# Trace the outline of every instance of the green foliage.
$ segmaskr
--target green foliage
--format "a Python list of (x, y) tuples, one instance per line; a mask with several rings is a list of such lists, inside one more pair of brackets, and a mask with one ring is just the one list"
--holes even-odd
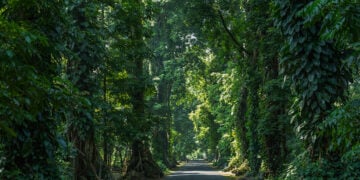
[(156, 162), (157, 164), (163, 172), (165, 172), (169, 170), (167, 166), (161, 161), (158, 161)]
[(360, 168), (360, 157), (359, 159), (360, 153), (360, 147), (359, 143), (358, 143), (354, 145), (351, 150), (349, 150), (341, 157), (341, 161), (343, 165), (345, 170), (344, 171), (341, 175), (341, 178), (344, 179), (355, 179), (360, 176), (360, 172), (359, 174)]
[[(195, 1), (191, 0), (143, 1), (121, 0), (91, 1), (81, 0), (59, 1), (12, 0), (0, 2), (0, 179), (91, 179), (96, 178), (111, 179), (110, 165), (119, 171), (129, 167), (128, 172), (141, 161), (149, 160), (151, 168), (157, 175), (175, 165), (175, 160), (184, 160), (192, 154), (194, 158), (206, 158), (236, 174), (257, 177), (264, 174), (266, 178), (276, 178), (282, 172), (281, 179), (357, 179), (360, 171), (359, 119), (360, 115), (359, 70), (360, 64), (359, 21), (360, 7), (356, 0), (319, 0), (305, 1), (283, 0), (264, 1), (222, 0)], [(294, 136), (293, 128), (298, 136)]]
[(360, 100), (356, 99), (349, 102), (347, 104), (335, 109), (319, 127), (321, 129), (321, 133), (326, 134), (330, 137), (330, 146), (329, 151), (339, 152), (344, 153), (359, 145), (358, 138), (360, 135), (360, 124), (358, 120), (360, 117)]
[(223, 168), (226, 167), (228, 162), (231, 157), (232, 153), (231, 152), (231, 146), (229, 146), (233, 140), (233, 138), (228, 134), (224, 134), (219, 141), (219, 142), (217, 146), (219, 155), (218, 159), (214, 164), (215, 166)]
[(207, 104), (202, 104), (197, 107), (196, 111), (190, 114), (190, 119), (194, 122), (195, 126), (195, 130), (198, 134), (197, 139), (201, 144), (200, 145), (203, 151), (208, 152), (207, 156), (209, 160), (217, 160), (217, 155), (218, 151), (217, 146), (220, 139), (219, 135), (218, 130), (219, 125), (215, 122), (214, 121), (214, 117), (211, 113), (206, 105)]
[(317, 161), (313, 162), (310, 158), (309, 156), (310, 155), (305, 152), (297, 157), (293, 162), (293, 163), (288, 166), (287, 173), (284, 179), (313, 179), (330, 178), (334, 178), (334, 172), (338, 172), (342, 170), (340, 169), (332, 169), (331, 164), (325, 159), (322, 158)]
[(241, 165), (243, 162), (243, 161), (239, 156), (236, 156), (232, 157), (229, 161), (228, 166), (223, 170), (225, 171), (229, 171), (241, 166)]
[(287, 87), (283, 87), (282, 79), (275, 79), (273, 80), (267, 81), (263, 88), (263, 92), (266, 96), (262, 103), (261, 109), (262, 109), (262, 118), (259, 123), (258, 130), (261, 135), (260, 141), (263, 147), (261, 151), (266, 169), (270, 174), (271, 176), (275, 176), (279, 174), (283, 168), (283, 163), (285, 163), (288, 158), (288, 145), (287, 143), (288, 139), (291, 139), (293, 133), (290, 129), (290, 118), (287, 114), (286, 109), (288, 109), (289, 104), (291, 95)]
[[(359, 16), (358, 12), (360, 12), (360, 7), (359, 3), (355, 0), (346, 1), (344, 0), (337, 1), (323, 0), (316, 0), (309, 3), (305, 6), (303, 10), (298, 13), (299, 16), (307, 17), (305, 21), (305, 25), (311, 25), (315, 24), (318, 20), (322, 19), (324, 20), (321, 25), (321, 31), (320, 29), (321, 37), (324, 39), (330, 40), (335, 38), (342, 41), (346, 41), (355, 42), (359, 40), (360, 35), (357, 30), (360, 26)], [(339, 42), (337, 43), (343, 44), (343, 42)]]
[(188, 116), (189, 110), (186, 108), (182, 106), (178, 106), (173, 110), (174, 122), (174, 131), (176, 131), (172, 137), (174, 142), (173, 144), (174, 148), (174, 150), (173, 150), (177, 160), (182, 160), (182, 161), (186, 160), (186, 155), (190, 154), (195, 150), (197, 146), (196, 147), (194, 136), (195, 138), (194, 126), (192, 122), (189, 118)]
[(325, 179), (323, 178), (330, 179), (356, 179), (359, 175), (359, 170), (360, 166), (359, 161), (359, 145), (355, 145), (354, 148), (347, 152), (339, 159), (335, 159), (329, 160), (330, 159), (321, 158), (316, 161), (312, 161), (309, 154), (305, 152), (296, 157), (293, 161), (288, 167), (286, 171), (281, 178), (284, 179)]
[(246, 173), (250, 172), (251, 169), (250, 169), (248, 160), (241, 160), (243, 159), (238, 156), (232, 157), (229, 163), (229, 165), (225, 170), (225, 171), (229, 170), (237, 176), (241, 176), (246, 174)]
[(282, 71), (289, 75), (291, 79), (292, 85), (300, 100), (296, 104), (296, 116), (293, 121), (297, 132), (302, 139), (306, 140), (310, 148), (312, 148), (315, 154), (322, 153), (329, 147), (323, 147), (322, 142), (326, 141), (324, 136), (319, 136), (317, 127), (323, 122), (329, 111), (334, 105), (335, 102), (340, 102), (344, 100), (351, 76), (350, 69), (341, 61), (342, 57), (341, 52), (337, 50), (332, 42), (319, 39), (318, 36), (321, 28), (316, 24), (307, 26), (306, 21), (307, 17), (296, 16), (301, 11), (306, 4), (301, 2), (290, 4), (290, 1), (278, 3), (280, 13), (278, 25), (283, 31), (284, 35), (288, 37), (286, 44), (282, 50), (283, 56), (281, 61), (282, 67)]
[(0, 36), (0, 58), (2, 59), (0, 63), (1, 75), (0, 84), (1, 88), (0, 93), (0, 116), (2, 120), (1, 137), (1, 143), (5, 146), (2, 149), (2, 162), (1, 166), (2, 170), (0, 177), (7, 179), (20, 178), (40, 179), (49, 178), (58, 178), (59, 175), (55, 157), (58, 146), (58, 134), (56, 130), (56, 125), (62, 120), (59, 116), (63, 110), (64, 100), (57, 96), (67, 90), (62, 87), (57, 85), (62, 84), (54, 77), (59, 74), (57, 67), (57, 63), (61, 58), (60, 54), (62, 45), (60, 31), (54, 30), (62, 27), (64, 22), (63, 15), (61, 11), (64, 4), (60, 2), (34, 1), (26, 1), (25, 3), (17, 1), (5, 2), (0, 10), (0, 25), (3, 30)]
[[(306, 141), (306, 145), (307, 151), (295, 159), (288, 170), (288, 174), (295, 173), (289, 178), (341, 178), (345, 176), (352, 177), (351, 172), (345, 172), (344, 167), (345, 163), (341, 160), (343, 155), (350, 149), (357, 146), (351, 137), (358, 132), (354, 128), (355, 124), (349, 123), (349, 119), (358, 115), (353, 111), (359, 111), (353, 105), (343, 105), (347, 98), (347, 92), (349, 88), (349, 84), (352, 80), (352, 75), (351, 70), (352, 60), (358, 57), (350, 44), (356, 39), (357, 33), (353, 33), (352, 29), (359, 25), (345, 25), (344, 23), (357, 15), (351, 15), (349, 8), (356, 11), (357, 6), (353, 6), (342, 1), (337, 2), (323, 1), (300, 2), (284, 1), (276, 1), (278, 8), (278, 15), (277, 26), (281, 28), (284, 34), (287, 38), (286, 46), (282, 49), (283, 56), (281, 62), (282, 68), (282, 72), (289, 76), (294, 90), (298, 98), (293, 109), (293, 123), (295, 123), (295, 128), (300, 138)], [(342, 36), (347, 36), (342, 39), (336, 39)]]

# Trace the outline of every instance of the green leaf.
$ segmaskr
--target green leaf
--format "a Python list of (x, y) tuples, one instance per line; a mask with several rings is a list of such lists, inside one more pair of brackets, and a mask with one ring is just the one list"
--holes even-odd
[(29, 98), (24, 98), (26, 104), (29, 105), (31, 104), (31, 102)]
[(11, 135), (9, 136), (16, 137), (17, 136), (14, 130), (10, 128), (2, 122), (0, 122), (0, 129), (4, 130), (6, 134)]
[(308, 77), (308, 80), (311, 82), (315, 81), (314, 80), (314, 73), (310, 73)]
[(14, 97), (13, 101), (15, 104), (15, 105), (19, 106), (20, 104), (20, 102), (16, 99)]
[(25, 41), (30, 44), (32, 41), (30, 37), (31, 36), (25, 36)]
[(322, 50), (321, 46), (318, 45), (314, 47), (314, 50), (319, 54), (320, 54)]
[(328, 92), (335, 95), (336, 93), (336, 91), (330, 86), (325, 86), (325, 88), (327, 91)]
[(316, 101), (313, 101), (311, 104), (311, 109), (314, 110), (318, 107), (318, 103), (317, 105)]
[(12, 51), (10, 50), (6, 50), (6, 53), (8, 57), (12, 58), (14, 55)]

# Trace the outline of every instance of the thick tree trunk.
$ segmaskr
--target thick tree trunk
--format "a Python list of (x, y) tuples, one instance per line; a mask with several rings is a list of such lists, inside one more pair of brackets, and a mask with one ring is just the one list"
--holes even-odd
[(219, 142), (221, 136), (218, 131), (219, 127), (219, 123), (218, 125), (215, 121), (216, 117), (209, 111), (209, 116), (208, 114), (209, 122), (209, 142), (210, 142), (209, 145), (211, 150), (211, 154), (208, 155), (210, 155), (212, 159), (210, 160), (215, 160), (217, 163), (218, 157), (218, 151), (217, 146)]
[(268, 75), (266, 82), (269, 82), (265, 86), (271, 87), (270, 90), (264, 90), (265, 98), (265, 109), (268, 113), (262, 123), (262, 127), (274, 127), (274, 124), (276, 128), (268, 128), (266, 135), (263, 135), (263, 153), (265, 154), (264, 161), (265, 164), (268, 168), (270, 175), (275, 176), (281, 171), (282, 165), (285, 161), (288, 154), (287, 150), (287, 146), (286, 139), (290, 132), (287, 130), (289, 126), (284, 119), (286, 115), (286, 108), (288, 101), (286, 100), (290, 97), (285, 96), (288, 94), (285, 89), (280, 86), (282, 85), (272, 82), (279, 80), (279, 73), (278, 69), (279, 65), (278, 61), (278, 57), (273, 57), (273, 59), (269, 60), (268, 67), (266, 72)]
[(140, 180), (151, 179), (158, 179), (162, 177), (164, 175), (160, 168), (153, 159), (151, 153), (149, 149), (149, 146), (140, 141), (135, 141), (132, 146), (132, 154), (128, 167), (127, 166), (126, 178), (131, 180), (134, 179)]
[(78, 132), (77, 128), (75, 127), (70, 130), (69, 136), (71, 141), (74, 145), (76, 149), (77, 154), (73, 160), (74, 174), (74, 180), (103, 179), (107, 180), (109, 179), (113, 179), (111, 172), (107, 165), (103, 161), (100, 156), (98, 149), (96, 147), (94, 136), (93, 132), (95, 131), (91, 127), (86, 137), (82, 137)]
[(173, 167), (172, 163), (170, 162), (168, 158), (169, 158), (169, 137), (167, 132), (164, 128), (161, 124), (154, 134), (153, 139), (153, 145), (155, 158), (160, 160), (168, 167)]
[(257, 130), (259, 124), (260, 108), (260, 99), (259, 95), (260, 85), (262, 80), (259, 71), (258, 67), (259, 65), (258, 60), (259, 62), (259, 56), (258, 49), (254, 49), (251, 58), (249, 58), (250, 61), (248, 62), (249, 68), (247, 74), (249, 75), (248, 86), (250, 94), (248, 98), (249, 112), (247, 127), (249, 132), (248, 134), (249, 142), (249, 150), (248, 148), (249, 158), (248, 157), (250, 169), (251, 169), (250, 174), (256, 176), (259, 172), (261, 164), (260, 153), (260, 138), (259, 134)]
[[(169, 145), (170, 138), (171, 118), (170, 113), (170, 109), (168, 106), (170, 89), (171, 89), (169, 84), (164, 81), (166, 80), (161, 80), (161, 81), (158, 86), (158, 95), (157, 102), (161, 104), (163, 106), (160, 110), (159, 112), (160, 116), (159, 118), (161, 118), (153, 136), (153, 145), (155, 158), (162, 161), (167, 167), (171, 168), (176, 166), (175, 162), (171, 162), (170, 157), (170, 143)], [(159, 71), (162, 72), (163, 70), (163, 63), (162, 61), (158, 63), (162, 65), (159, 66)]]
[(248, 91), (246, 87), (243, 87), (240, 93), (239, 103), (237, 111), (236, 121), (235, 122), (236, 136), (236, 140), (240, 143), (240, 147), (241, 153), (243, 156), (242, 158), (247, 159), (248, 154), (247, 150), (249, 146), (249, 142), (246, 136), (247, 132), (246, 125), (246, 119), (247, 105)]

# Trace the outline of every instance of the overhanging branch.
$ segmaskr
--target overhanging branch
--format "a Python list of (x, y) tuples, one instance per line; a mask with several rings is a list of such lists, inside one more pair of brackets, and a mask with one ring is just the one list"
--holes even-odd
[(218, 11), (219, 15), (222, 25), (226, 32), (228, 34), (230, 38), (239, 49), (238, 49), (240, 53), (246, 53), (244, 54), (248, 55), (250, 54), (239, 42), (228, 28), (226, 22), (222, 13), (219, 9)]

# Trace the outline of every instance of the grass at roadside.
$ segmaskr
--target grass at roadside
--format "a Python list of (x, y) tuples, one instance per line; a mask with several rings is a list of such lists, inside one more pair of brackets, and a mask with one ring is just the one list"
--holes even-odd
[(180, 168), (186, 164), (186, 162), (181, 161), (176, 167), (172, 169), (168, 169), (165, 171), (164, 172), (165, 177), (166, 176), (174, 172), (175, 171), (179, 170), (179, 168)]

